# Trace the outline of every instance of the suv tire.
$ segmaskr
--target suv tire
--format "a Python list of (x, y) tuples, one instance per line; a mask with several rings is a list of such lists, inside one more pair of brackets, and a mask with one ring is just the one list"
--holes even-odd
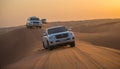
[(29, 26), (30, 29), (32, 29), (32, 26)]
[(43, 45), (44, 49), (48, 49), (45, 45), (43, 41)]
[(47, 46), (49, 50), (53, 50), (53, 47), (51, 46), (49, 46), (49, 42), (47, 40)]
[(40, 29), (43, 27), (39, 26)]
[(75, 47), (75, 42), (71, 42), (70, 45), (71, 47)]

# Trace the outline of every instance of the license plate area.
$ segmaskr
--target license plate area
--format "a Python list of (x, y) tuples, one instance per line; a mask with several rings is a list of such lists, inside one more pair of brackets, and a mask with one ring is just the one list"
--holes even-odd
[(65, 38), (61, 40), (61, 42), (64, 41), (70, 40), (70, 38)]

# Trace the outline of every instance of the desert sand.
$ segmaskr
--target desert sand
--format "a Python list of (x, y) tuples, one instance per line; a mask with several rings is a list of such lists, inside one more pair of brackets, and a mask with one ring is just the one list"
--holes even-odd
[[(93, 20), (79, 21), (59, 22), (52, 22), (45, 25), (44, 25), (42, 29), (28, 29), (24, 26), (21, 26), (18, 28), (13, 29), (9, 31), (9, 29), (8, 28), (7, 33), (3, 28), (1, 33), (0, 31), (0, 68), (3, 69), (120, 69), (120, 19), (99, 19), (97, 20)], [(46, 50), (42, 47), (42, 34), (46, 27), (57, 26), (59, 25), (63, 25), (69, 27), (67, 28), (72, 28), (72, 30), (75, 34), (76, 40), (76, 47), (74, 48), (69, 47), (69, 45), (67, 46), (57, 47), (53, 50), (52, 51)]]

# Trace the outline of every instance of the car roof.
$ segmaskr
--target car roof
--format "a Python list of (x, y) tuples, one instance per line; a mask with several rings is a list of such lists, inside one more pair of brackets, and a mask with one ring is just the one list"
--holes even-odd
[(40, 17), (32, 16), (27, 19), (35, 18), (39, 18)]

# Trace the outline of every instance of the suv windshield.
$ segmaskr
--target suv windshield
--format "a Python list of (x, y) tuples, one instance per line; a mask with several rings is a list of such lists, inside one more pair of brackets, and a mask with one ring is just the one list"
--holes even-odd
[(39, 20), (39, 18), (30, 18), (30, 20)]
[(56, 27), (58, 28), (54, 28), (48, 29), (48, 34), (52, 34), (62, 32), (64, 32), (68, 30), (64, 27)]

